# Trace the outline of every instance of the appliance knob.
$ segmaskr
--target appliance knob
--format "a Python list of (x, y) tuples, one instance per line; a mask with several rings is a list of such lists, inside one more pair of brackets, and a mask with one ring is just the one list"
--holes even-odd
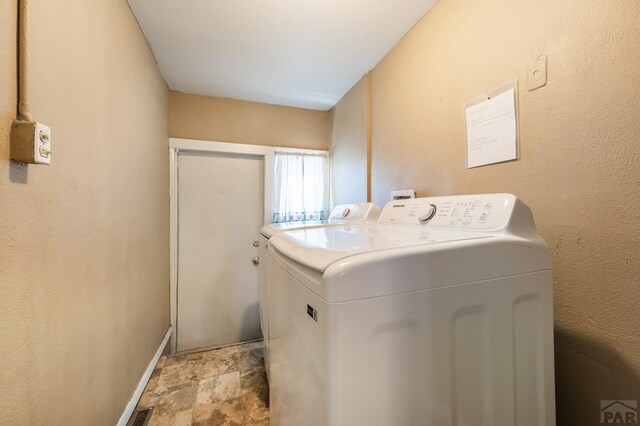
[(432, 219), (436, 212), (436, 207), (434, 204), (430, 204), (424, 214), (418, 218), (420, 223), (425, 223)]
[(252, 258), (252, 261), (254, 265), (259, 265), (259, 257), (256, 256)]
[(342, 217), (347, 217), (349, 215), (350, 211), (350, 209), (349, 208), (345, 208), (342, 213)]

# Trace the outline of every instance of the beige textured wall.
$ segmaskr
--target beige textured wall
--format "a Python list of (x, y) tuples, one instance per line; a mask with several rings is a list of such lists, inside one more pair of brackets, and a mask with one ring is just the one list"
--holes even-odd
[(0, 425), (114, 425), (169, 326), (168, 171), (168, 91), (135, 20), (124, 0), (31, 0), (32, 36), (32, 110), (34, 117), (52, 127), (53, 165), (20, 167), (9, 163), (9, 125), (16, 112), (15, 62), (16, 0), (0, 0), (0, 231), (0, 321), (3, 339), (0, 351)]
[(330, 112), (332, 128), (330, 147), (332, 191), (332, 205), (367, 201), (368, 173), (368, 165), (367, 158), (369, 135), (369, 76), (367, 75), (356, 84), (340, 101)]
[[(393, 187), (415, 187), (421, 196), (453, 193), (514, 192), (533, 208), (540, 232), (549, 243), (553, 253), (555, 303), (558, 425), (599, 424), (599, 399), (640, 399), (640, 166), (640, 2), (633, 0), (531, 0), (523, 1), (487, 0), (442, 0), (406, 36), (372, 72), (372, 200), (383, 205)], [(463, 104), (503, 84), (516, 77), (520, 80), (521, 161), (466, 170)], [(530, 93), (525, 88), (527, 64), (543, 53), (548, 55), (548, 85)]]
[(188, 94), (177, 92), (170, 92), (169, 114), (170, 118), (170, 137), (248, 144), (326, 150), (329, 144), (330, 134), (329, 112), (237, 100)]

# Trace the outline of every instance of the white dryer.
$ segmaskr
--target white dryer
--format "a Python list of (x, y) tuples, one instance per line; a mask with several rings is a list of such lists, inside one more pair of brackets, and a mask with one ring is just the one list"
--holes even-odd
[(266, 225), (262, 227), (260, 239), (260, 258), (262, 261), (259, 266), (259, 311), (260, 323), (265, 343), (265, 364), (267, 376), (270, 376), (269, 365), (269, 346), (268, 337), (269, 333), (268, 306), (267, 300), (268, 296), (267, 253), (269, 239), (275, 234), (288, 231), (341, 225), (347, 223), (353, 224), (377, 221), (380, 213), (380, 208), (372, 203), (357, 203), (353, 204), (344, 204), (335, 206), (332, 210), (328, 220), (316, 221), (308, 221), (286, 222)]
[(274, 235), (268, 247), (271, 425), (329, 426), (550, 425), (555, 424), (552, 296), (552, 278), (549, 248), (537, 233), (530, 209), (510, 193), (411, 199), (387, 203), (376, 225), (349, 226), (298, 230)]

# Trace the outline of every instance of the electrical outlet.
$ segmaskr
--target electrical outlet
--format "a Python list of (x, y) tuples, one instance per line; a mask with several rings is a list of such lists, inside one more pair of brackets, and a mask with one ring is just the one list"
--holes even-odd
[(541, 87), (545, 86), (547, 82), (547, 56), (541, 56), (533, 63), (528, 67), (527, 86), (528, 90), (531, 91)]
[(31, 164), (44, 164), (49, 165), (51, 162), (51, 131), (49, 127), (39, 122), (25, 121), (13, 121), (11, 131), (11, 159), (16, 162)]

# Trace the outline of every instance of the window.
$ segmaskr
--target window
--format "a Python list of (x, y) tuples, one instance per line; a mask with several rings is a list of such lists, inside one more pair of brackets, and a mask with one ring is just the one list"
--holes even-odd
[(273, 222), (324, 220), (327, 214), (328, 200), (327, 159), (324, 154), (303, 154), (282, 152), (275, 155), (274, 179)]

